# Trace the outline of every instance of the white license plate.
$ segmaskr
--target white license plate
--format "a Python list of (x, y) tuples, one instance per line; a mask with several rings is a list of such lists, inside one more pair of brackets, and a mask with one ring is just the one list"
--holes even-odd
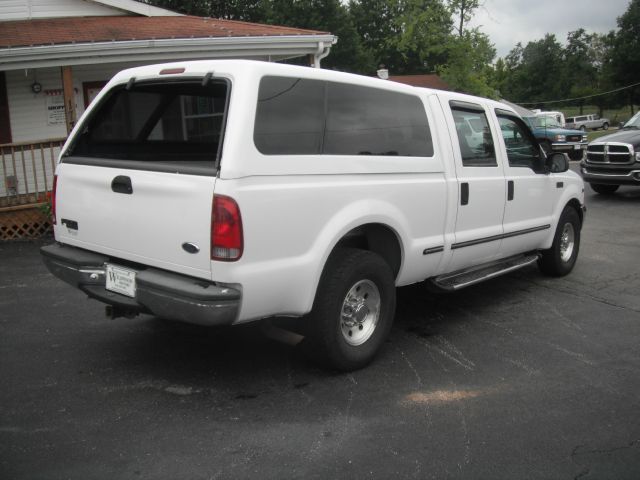
[(574, 145), (574, 149), (577, 150), (579, 150), (583, 147), (580, 145)]
[(106, 264), (106, 289), (129, 297), (135, 297), (136, 289), (136, 271), (109, 264)]

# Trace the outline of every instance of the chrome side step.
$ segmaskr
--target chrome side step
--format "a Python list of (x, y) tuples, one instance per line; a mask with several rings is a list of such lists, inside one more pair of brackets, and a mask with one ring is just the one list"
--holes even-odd
[(450, 291), (456, 291), (492, 278), (512, 272), (536, 262), (539, 257), (538, 252), (529, 254), (519, 255), (488, 264), (481, 265), (460, 271), (446, 274), (433, 278), (430, 280), (434, 286), (441, 290)]

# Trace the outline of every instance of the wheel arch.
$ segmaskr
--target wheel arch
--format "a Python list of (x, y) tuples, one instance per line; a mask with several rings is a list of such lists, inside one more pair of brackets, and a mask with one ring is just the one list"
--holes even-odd
[(381, 256), (390, 267), (393, 273), (394, 278), (397, 278), (402, 265), (402, 250), (400, 238), (396, 231), (386, 224), (378, 223), (367, 223), (354, 228), (349, 231), (340, 238), (333, 248), (331, 254), (336, 248), (347, 247), (357, 248), (373, 252)]
[(575, 209), (579, 217), (580, 221), (580, 226), (582, 227), (584, 220), (584, 212), (582, 207), (579, 201), (575, 198), (571, 198), (567, 203), (566, 205)]

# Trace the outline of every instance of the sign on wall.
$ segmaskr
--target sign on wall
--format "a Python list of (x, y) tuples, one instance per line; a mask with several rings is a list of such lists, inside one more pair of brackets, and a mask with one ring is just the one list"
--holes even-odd
[[(66, 121), (65, 116), (65, 111), (63, 91), (62, 89), (53, 89), (49, 90), (45, 90), (46, 99), (46, 103), (47, 125), (64, 125)], [(74, 89), (76, 96), (76, 109), (77, 107), (77, 89)]]

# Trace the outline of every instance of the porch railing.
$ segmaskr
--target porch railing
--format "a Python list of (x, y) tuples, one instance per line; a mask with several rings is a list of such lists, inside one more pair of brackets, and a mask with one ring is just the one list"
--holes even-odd
[(4, 144), (0, 145), (0, 208), (38, 203), (46, 200), (46, 192), (51, 191), (53, 184), (53, 176), (55, 168), (56, 160), (66, 139), (61, 138), (31, 142)]

